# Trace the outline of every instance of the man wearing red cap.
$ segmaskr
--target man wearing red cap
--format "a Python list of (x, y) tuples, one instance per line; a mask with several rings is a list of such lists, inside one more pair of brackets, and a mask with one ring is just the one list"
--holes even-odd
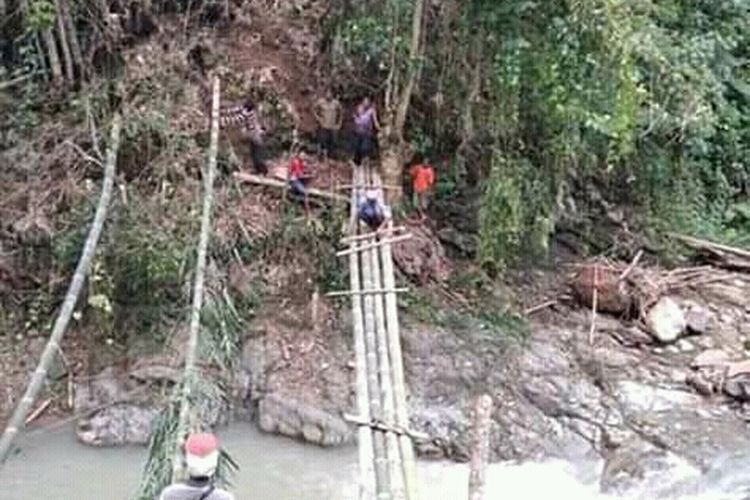
[(159, 500), (234, 500), (233, 495), (226, 491), (215, 487), (212, 482), (218, 462), (219, 452), (219, 444), (215, 435), (208, 433), (190, 435), (185, 444), (185, 460), (189, 477), (186, 483), (170, 485), (160, 495)]

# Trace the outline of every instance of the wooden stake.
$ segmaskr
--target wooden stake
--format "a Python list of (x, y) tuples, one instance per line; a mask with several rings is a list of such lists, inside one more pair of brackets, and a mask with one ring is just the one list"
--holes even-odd
[(469, 500), (484, 500), (485, 496), (485, 488), (486, 468), (489, 457), (489, 434), (491, 422), (492, 404), (493, 406), (492, 398), (488, 395), (482, 395), (476, 399), (474, 408), (473, 423), (473, 435), (470, 467), (469, 490)]
[(598, 264), (594, 264), (593, 290), (592, 295), (592, 303), (591, 316), (590, 329), (588, 339), (589, 346), (593, 344), (595, 331), (596, 327), (596, 323), (598, 300)]
[(29, 415), (25, 420), (25, 425), (28, 425), (38, 418), (51, 404), (51, 399), (45, 399), (42, 403), (38, 408), (31, 413)]

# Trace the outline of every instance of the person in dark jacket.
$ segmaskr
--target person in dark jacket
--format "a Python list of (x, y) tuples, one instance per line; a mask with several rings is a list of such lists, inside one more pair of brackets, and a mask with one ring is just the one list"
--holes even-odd
[(234, 496), (230, 493), (214, 486), (213, 481), (218, 462), (219, 452), (219, 445), (216, 436), (210, 433), (191, 434), (184, 445), (185, 461), (189, 477), (187, 482), (170, 485), (160, 495), (159, 500), (234, 500)]
[(382, 227), (391, 216), (390, 209), (380, 201), (375, 190), (367, 190), (364, 201), (358, 205), (358, 217), (369, 226), (372, 230), (377, 231)]

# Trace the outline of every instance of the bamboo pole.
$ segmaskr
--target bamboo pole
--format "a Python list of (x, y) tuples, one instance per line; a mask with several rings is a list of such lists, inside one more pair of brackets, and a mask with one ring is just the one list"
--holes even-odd
[(3, 465), (9, 454), (13, 440), (23, 426), (27, 415), (41, 389), (52, 361), (60, 349), (60, 343), (71, 317), (91, 264), (103, 228), (111, 198), (114, 181), (117, 152), (119, 146), (121, 123), (119, 115), (115, 115), (113, 119), (109, 147), (106, 160), (101, 194), (92, 224), (85, 242), (82, 253), (71, 281), (61, 308), (55, 321), (51, 334), (26, 390), (9, 421), (0, 440), (0, 468)]
[(473, 413), (473, 438), (471, 454), (469, 486), (469, 500), (484, 500), (485, 496), (485, 490), (486, 468), (489, 457), (489, 434), (491, 422), (492, 400), (490, 396), (485, 394), (476, 399)]
[(358, 295), (381, 295), (387, 293), (401, 293), (410, 291), (406, 288), (386, 289), (378, 288), (373, 289), (363, 290), (334, 291), (326, 293), (326, 297), (336, 297)]
[(57, 27), (62, 54), (66, 77), (69, 83), (73, 84), (75, 76), (73, 60), (68, 42), (67, 30), (66, 29), (63, 9), (60, 0), (54, 0), (54, 3), (56, 14)]
[[(383, 295), (378, 293), (373, 298), (375, 318), (377, 349), (381, 387), (383, 421), (389, 426), (393, 426), (395, 422), (395, 404), (393, 398), (391, 361), (389, 355)], [(394, 499), (404, 499), (403, 477), (401, 467), (401, 456), (399, 448), (397, 435), (392, 432), (385, 432), (387, 459), (391, 489)], [(382, 286), (381, 281), (380, 262), (379, 253), (375, 248), (364, 254), (363, 258), (371, 258), (372, 279), (374, 286)]]
[[(385, 297), (386, 313), (386, 324), (393, 377), (393, 387), (395, 407), (396, 423), (400, 427), (409, 428), (409, 417), (406, 402), (406, 394), (398, 318), (397, 297), (395, 293), (387, 293)], [(405, 494), (406, 500), (417, 500), (418, 496), (416, 469), (413, 444), (409, 436), (403, 435), (398, 438), (402, 460)], [(391, 244), (387, 242), (384, 246), (380, 247), (383, 277), (383, 287), (395, 289), (395, 279), (392, 255)]]
[(397, 243), (409, 239), (414, 236), (410, 233), (405, 234), (377, 241), (374, 240), (370, 241), (365, 240), (364, 244), (360, 246), (354, 246), (349, 249), (337, 252), (335, 256), (343, 256), (353, 252), (361, 252), (388, 244)]
[[(384, 420), (383, 409), (381, 403), (381, 386), (379, 378), (379, 370), (377, 350), (374, 297), (370, 295), (364, 295), (364, 316), (366, 351), (366, 357), (370, 408), (372, 417), (377, 420)], [(383, 432), (375, 432), (373, 438), (377, 500), (390, 500), (390, 486), (385, 437)], [(361, 255), (361, 262), (364, 290), (370, 290), (374, 288), (372, 265), (369, 252)]]
[(178, 481), (183, 476), (182, 448), (186, 432), (190, 431), (189, 426), (190, 399), (192, 386), (196, 376), (196, 362), (200, 325), (200, 317), (203, 301), (205, 273), (208, 243), (211, 230), (211, 219), (213, 204), (213, 191), (216, 168), (216, 159), (218, 150), (219, 126), (220, 80), (215, 77), (213, 88), (212, 118), (210, 144), (207, 166), (204, 177), (204, 190), (200, 237), (198, 246), (193, 295), (189, 328), (189, 337), (186, 352), (182, 391), (173, 463), (173, 481)]
[[(366, 421), (370, 421), (369, 401), (363, 319), (362, 298), (361, 294), (353, 294), (352, 299), (352, 313), (356, 366), (356, 398), (359, 417)], [(375, 490), (374, 459), (372, 431), (369, 427), (360, 425), (358, 429), (358, 446), (359, 476), (359, 500), (372, 500)], [(357, 253), (351, 253), (349, 257), (350, 277), (350, 284), (352, 291), (360, 291), (360, 278), (359, 259)], [(356, 193), (352, 192), (351, 212), (352, 232), (356, 231), (357, 224), (356, 209)]]
[(341, 239), (341, 243), (350, 243), (359, 241), (377, 236), (385, 235), (386, 236), (395, 234), (406, 230), (407, 228), (403, 226), (398, 226), (388, 229), (376, 232), (369, 232), (364, 234), (352, 236), (348, 236)]
[[(234, 172), (234, 177), (239, 180), (265, 186), (287, 189), (288, 183), (280, 180), (277, 180), (243, 172)], [(338, 202), (345, 203), (349, 201), (347, 197), (337, 194), (314, 188), (307, 187), (306, 190), (308, 195)]]

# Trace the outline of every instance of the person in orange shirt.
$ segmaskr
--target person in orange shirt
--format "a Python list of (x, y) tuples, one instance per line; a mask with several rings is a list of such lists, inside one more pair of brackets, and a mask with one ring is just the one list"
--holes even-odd
[(435, 173), (434, 168), (430, 165), (428, 157), (421, 162), (414, 166), (411, 170), (412, 185), (415, 199), (415, 205), (422, 221), (426, 218), (425, 212), (427, 208), (427, 197), (434, 185), (435, 181)]

